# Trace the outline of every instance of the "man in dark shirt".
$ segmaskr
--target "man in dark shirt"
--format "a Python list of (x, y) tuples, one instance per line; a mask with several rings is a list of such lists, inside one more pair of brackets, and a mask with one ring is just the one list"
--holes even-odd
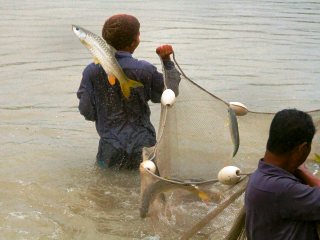
[(245, 196), (246, 220), (246, 232), (249, 240), (274, 240), (281, 239), (310, 240), (319, 239), (317, 233), (316, 226), (316, 222), (320, 220), (320, 180), (307, 172), (303, 164), (310, 152), (312, 140), (315, 133), (315, 127), (311, 118), (308, 114), (298, 110), (293, 109), (281, 110), (276, 114), (270, 126), (269, 137), (267, 144), (267, 149), (264, 158), (260, 160), (258, 168), (250, 177)]
[[(132, 54), (140, 42), (140, 23), (134, 16), (123, 14), (118, 14), (107, 19), (103, 27), (102, 34), (107, 43), (114, 47), (117, 51), (115, 56), (119, 64), (128, 78), (141, 82), (143, 87), (131, 88), (131, 94), (128, 99), (123, 96), (118, 81), (112, 81), (107, 75), (100, 65), (92, 63), (87, 66), (83, 72), (83, 77), (77, 95), (79, 99), (79, 110), (86, 120), (95, 121), (97, 131), (100, 137), (97, 159), (98, 164), (103, 167), (111, 167), (115, 166), (120, 168), (137, 169), (141, 161), (142, 148), (154, 146), (156, 142), (156, 135), (155, 130), (150, 120), (150, 110), (148, 100), (159, 104), (164, 87), (163, 75), (157, 71), (156, 67), (145, 61), (133, 58)], [(177, 95), (180, 76), (169, 56), (173, 51), (171, 45), (164, 45), (157, 48), (157, 52), (163, 60), (165, 69), (169, 72), (168, 77), (175, 92)]]

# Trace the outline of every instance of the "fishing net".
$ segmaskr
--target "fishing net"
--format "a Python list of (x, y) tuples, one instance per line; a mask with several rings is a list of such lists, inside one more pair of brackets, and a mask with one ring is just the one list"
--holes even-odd
[(179, 87), (180, 93), (175, 102), (171, 107), (162, 105), (158, 136), (158, 144), (156, 150), (156, 162), (160, 172), (160, 175), (172, 178), (187, 179), (207, 179), (217, 175), (217, 170), (222, 168), (226, 164), (232, 164), (233, 144), (229, 129), (229, 122), (228, 105), (214, 96), (209, 94), (205, 91), (197, 86), (193, 82), (186, 80), (182, 80)]
[[(156, 188), (155, 182), (170, 180), (181, 184), (174, 187), (170, 185), (170, 192), (165, 187), (156, 204), (151, 204), (146, 211), (152, 212), (157, 207), (157, 224), (166, 222), (177, 235), (183, 235), (182, 239), (187, 239), (196, 234), (202, 240), (201, 236), (207, 239), (245, 239), (243, 219), (241, 212), (243, 204), (243, 194), (245, 187), (246, 179), (235, 185), (231, 186), (222, 185), (215, 180), (220, 169), (228, 165), (234, 165), (240, 168), (243, 173), (249, 173), (255, 170), (259, 159), (263, 156), (267, 140), (269, 127), (274, 114), (249, 112), (243, 116), (237, 116), (235, 120), (230, 117), (230, 108), (229, 104), (203, 89), (187, 77), (179, 67), (181, 74), (181, 81), (179, 87), (179, 93), (173, 105), (169, 106), (162, 105), (156, 146), (144, 150), (144, 160), (151, 160), (157, 165), (157, 177), (142, 175), (141, 181), (145, 183), (142, 189), (142, 194), (148, 186), (152, 185)], [(320, 110), (310, 112), (318, 130), (314, 139), (309, 161), (311, 165), (316, 163), (312, 159), (313, 155), (320, 152)], [(208, 194), (213, 201), (205, 204), (189, 192), (183, 190), (182, 183), (189, 183)], [(237, 141), (235, 137), (238, 132), (240, 137), (240, 146), (235, 156)], [(165, 81), (170, 73), (164, 70)], [(164, 204), (165, 208), (159, 209), (159, 204)], [(151, 200), (145, 197), (142, 202)], [(167, 87), (171, 83), (165, 82)], [(219, 209), (217, 213), (211, 213)]]

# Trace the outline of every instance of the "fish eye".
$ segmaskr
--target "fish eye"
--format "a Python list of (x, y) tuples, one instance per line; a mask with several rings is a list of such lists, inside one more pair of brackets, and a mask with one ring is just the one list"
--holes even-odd
[(76, 31), (79, 31), (80, 30), (77, 26), (76, 29)]

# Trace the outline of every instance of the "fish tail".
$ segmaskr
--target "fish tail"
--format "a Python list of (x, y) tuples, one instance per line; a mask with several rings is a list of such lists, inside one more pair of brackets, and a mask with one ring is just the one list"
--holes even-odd
[(128, 79), (129, 80), (122, 84), (121, 85), (121, 89), (123, 93), (123, 95), (127, 98), (129, 97), (131, 92), (131, 88), (142, 87), (143, 87), (143, 84), (140, 82), (134, 80)]

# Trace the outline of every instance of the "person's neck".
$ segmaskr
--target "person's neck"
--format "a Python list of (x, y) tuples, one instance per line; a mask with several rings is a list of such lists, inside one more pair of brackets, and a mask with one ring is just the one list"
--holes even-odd
[(134, 54), (133, 53), (135, 49), (136, 48), (133, 48), (129, 46), (130, 47), (126, 47), (118, 50), (119, 51), (125, 52), (129, 52), (130, 54)]
[(281, 155), (275, 154), (267, 150), (264, 157), (264, 162), (276, 166), (285, 170), (291, 173), (294, 173), (296, 170), (297, 168), (298, 167), (292, 164), (293, 162), (291, 158), (291, 154), (289, 153)]

